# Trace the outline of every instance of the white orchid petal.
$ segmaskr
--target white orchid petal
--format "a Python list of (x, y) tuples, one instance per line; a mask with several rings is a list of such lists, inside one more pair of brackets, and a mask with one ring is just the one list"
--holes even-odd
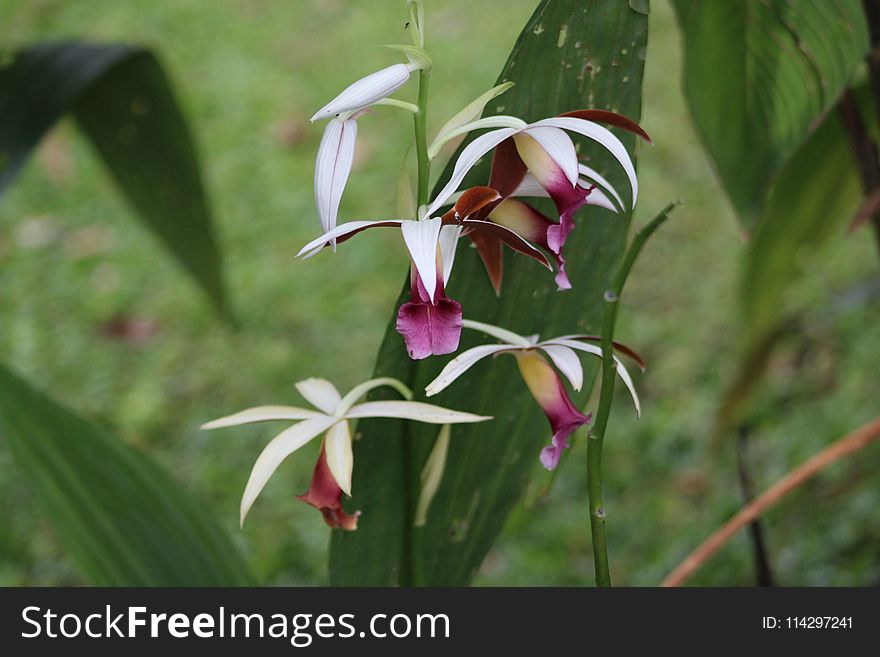
[(406, 245), (429, 298), (433, 300), (437, 282), (437, 250), (442, 220), (437, 218), (415, 221), (406, 221), (401, 224), (401, 228)]
[(562, 130), (558, 128), (532, 125), (526, 128), (523, 132), (533, 138), (560, 169), (564, 174), (573, 187), (578, 182), (578, 158), (574, 144), (569, 136)]
[(579, 164), (579, 174), (587, 179), (591, 183), (596, 184), (609, 193), (619, 204), (619, 208), (625, 208), (624, 202), (614, 186), (596, 170), (584, 164)]
[(341, 416), (345, 414), (351, 406), (368, 392), (378, 387), (387, 386), (394, 388), (405, 400), (412, 400), (413, 394), (410, 388), (397, 379), (389, 377), (381, 377), (366, 381), (352, 388), (342, 399), (335, 412), (336, 416)]
[(428, 148), (428, 157), (433, 160), (437, 155), (442, 147), (449, 141), (461, 135), (477, 130), (493, 128), (511, 128), (519, 131), (527, 127), (526, 122), (517, 117), (506, 115), (494, 115), (472, 121), (461, 126), (451, 131), (439, 135)]
[(638, 193), (638, 183), (634, 166), (624, 145), (614, 134), (604, 127), (589, 121), (572, 117), (555, 117), (536, 122), (533, 126), (548, 126), (576, 132), (599, 143), (613, 155), (621, 165), (626, 173), (630, 183), (633, 197), (632, 202), (632, 208), (636, 204)]
[(315, 411), (296, 407), (275, 405), (265, 405), (247, 409), (234, 414), (216, 419), (202, 425), (201, 429), (207, 430), (259, 422), (278, 420), (301, 420), (322, 417), (322, 414)]
[(559, 345), (545, 344), (540, 347), (550, 358), (563, 375), (568, 379), (575, 391), (581, 390), (583, 383), (583, 369), (576, 352), (567, 346)]
[(341, 398), (335, 386), (327, 380), (319, 378), (310, 378), (296, 383), (295, 386), (299, 393), (310, 403), (325, 413), (329, 414), (333, 414), (341, 401)]
[(428, 397), (438, 394), (479, 361), (488, 356), (511, 350), (511, 345), (481, 345), (464, 351), (449, 362), (435, 379), (426, 386), (425, 391)]
[(534, 342), (526, 337), (506, 329), (489, 324), (467, 319), (463, 319), (462, 324), (463, 327), (479, 331), (496, 338), (513, 346), (528, 347), (533, 346)]
[(274, 438), (264, 449), (257, 459), (253, 467), (242, 497), (240, 509), (240, 522), (243, 526), (244, 520), (253, 503), (273, 473), (285, 458), (336, 423), (339, 419), (325, 416), (303, 421), (287, 429)]
[(440, 231), (439, 240), (442, 264), (443, 264), (443, 275), (444, 285), (448, 284), (449, 279), (451, 275), (457, 247), (462, 230), (461, 226), (452, 225), (442, 226)]
[(325, 452), (328, 468), (339, 486), (346, 495), (351, 496), (351, 484), (353, 464), (353, 457), (351, 436), (348, 422), (342, 421), (333, 425), (327, 432), (324, 443)]
[(641, 411), (640, 401), (631, 377), (628, 371), (621, 361), (616, 356), (614, 359), (617, 365), (616, 369), (618, 374), (630, 393), (637, 413), (637, 417), (640, 417)]
[(308, 243), (298, 252), (297, 257), (310, 257), (321, 251), (326, 244), (350, 233), (366, 228), (382, 224), (389, 224), (400, 225), (403, 220), (393, 219), (391, 220), (365, 220), (348, 222), (344, 224), (340, 225)]
[(484, 134), (476, 138), (465, 147), (459, 156), (454, 167), (452, 176), (428, 208), (427, 215), (433, 214), (436, 210), (444, 205), (448, 197), (457, 189), (468, 172), (483, 156), (500, 143), (518, 131), (512, 128), (502, 128)]
[(407, 64), (398, 63), (369, 75), (353, 83), (311, 117), (312, 122), (345, 112), (367, 107), (380, 99), (390, 95), (406, 83), (410, 76), (411, 70)]
[(542, 197), (549, 198), (550, 196), (546, 190), (531, 173), (526, 173), (520, 183), (512, 193), (510, 197)]
[[(544, 347), (548, 345), (561, 345), (595, 355), (601, 359), (603, 354), (601, 348), (595, 345), (568, 339), (564, 338), (557, 338), (540, 343), (539, 346)], [(641, 410), (640, 401), (630, 374), (623, 363), (614, 355), (614, 360), (616, 364), (616, 371), (627, 388), (633, 400), (637, 414), (640, 418)]]
[(322, 227), (325, 232), (335, 228), (341, 198), (353, 164), (357, 131), (357, 122), (351, 119), (343, 121), (332, 119), (327, 125), (316, 157), (314, 190), (317, 208)]
[(590, 205), (604, 208), (615, 213), (618, 213), (618, 208), (608, 197), (602, 190), (595, 186), (587, 197), (587, 204)]
[(396, 418), (417, 421), (432, 424), (443, 424), (474, 423), (489, 420), (491, 416), (482, 416), (470, 413), (453, 410), (427, 403), (407, 401), (377, 401), (368, 402), (352, 407), (346, 415), (346, 419), (365, 418)]

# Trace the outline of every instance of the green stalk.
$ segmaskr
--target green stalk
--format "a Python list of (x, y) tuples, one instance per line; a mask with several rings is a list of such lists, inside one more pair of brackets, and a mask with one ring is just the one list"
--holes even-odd
[[(428, 156), (427, 121), (427, 112), (429, 81), (429, 73), (423, 70), (419, 70), (418, 110), (414, 115), (415, 140), (417, 163), (417, 208), (428, 204), (430, 172), (430, 160)], [(406, 583), (413, 587), (424, 586), (424, 569), (422, 545), (424, 529), (420, 528), (408, 527), (406, 533), (412, 532), (412, 538), (409, 546), (408, 575)], [(408, 473), (412, 463), (410, 442), (406, 441), (405, 468)], [(411, 513), (407, 513), (407, 518), (414, 519), (414, 507)], [(410, 481), (410, 489), (415, 490), (416, 482)]]
[(611, 581), (607, 550), (606, 520), (607, 514), (603, 501), (602, 476), (602, 448), (612, 403), (615, 383), (616, 365), (613, 359), (613, 336), (620, 296), (629, 273), (638, 255), (648, 238), (665, 221), (676, 204), (671, 202), (649, 223), (636, 233), (610, 289), (605, 292), (601, 336), (602, 362), (600, 397), (595, 421), (589, 434), (587, 459), (588, 491), (596, 584), (600, 587), (611, 587)]
[(417, 208), (427, 204), (429, 192), (430, 166), (430, 160), (428, 156), (427, 121), (427, 112), (428, 96), (430, 73), (421, 69), (419, 73), (418, 112), (414, 114), (415, 142), (416, 146), (417, 166)]

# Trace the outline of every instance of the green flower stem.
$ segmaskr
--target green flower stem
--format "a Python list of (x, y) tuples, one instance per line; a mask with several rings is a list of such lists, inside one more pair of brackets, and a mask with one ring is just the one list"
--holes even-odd
[[(418, 111), (414, 116), (415, 141), (417, 162), (417, 208), (428, 204), (430, 172), (430, 160), (428, 156), (427, 121), (427, 112), (429, 81), (429, 72), (419, 70)], [(423, 558), (423, 528), (407, 528), (407, 533), (411, 532), (411, 539), (408, 552), (409, 559), (404, 573), (401, 579), (403, 584), (416, 587), (424, 585), (425, 581)], [(411, 448), (407, 440), (405, 468), (409, 469), (411, 462)], [(414, 506), (406, 517), (414, 519), (415, 514)], [(410, 490), (416, 490), (416, 482), (411, 482)]]
[(417, 162), (417, 207), (426, 205), (428, 201), (430, 172), (430, 160), (428, 156), (427, 121), (427, 109), (430, 73), (421, 69), (419, 72), (418, 111), (414, 116), (415, 138)]
[(589, 435), (587, 461), (589, 506), (596, 584), (600, 587), (610, 587), (611, 582), (607, 550), (606, 519), (607, 513), (603, 501), (602, 478), (602, 448), (612, 403), (615, 383), (616, 365), (613, 359), (613, 336), (620, 296), (629, 273), (644, 244), (654, 231), (665, 221), (676, 204), (671, 202), (649, 223), (636, 233), (620, 267), (611, 288), (605, 292), (601, 335), (602, 363), (600, 397), (595, 421)]

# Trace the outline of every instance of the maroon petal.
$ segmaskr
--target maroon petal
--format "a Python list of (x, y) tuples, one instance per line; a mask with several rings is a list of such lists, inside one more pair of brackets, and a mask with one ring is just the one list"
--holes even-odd
[(524, 238), (549, 251), (557, 263), (557, 273), (555, 279), (559, 289), (570, 289), (571, 285), (565, 270), (565, 259), (561, 253), (557, 253), (549, 249), (547, 240), (548, 230), (557, 225), (536, 209), (524, 202), (514, 199), (507, 199), (494, 208), (489, 217), (493, 222), (508, 228)]
[(638, 123), (623, 115), (611, 111), (594, 109), (584, 110), (576, 110), (559, 115), (559, 116), (577, 118), (595, 122), (603, 123), (629, 131), (639, 136), (649, 143), (654, 144), (650, 137)]
[(553, 270), (543, 253), (531, 245), (522, 237), (513, 231), (503, 226), (489, 221), (470, 220), (466, 220), (461, 222), (467, 232), (487, 232), (495, 236), (516, 251), (530, 257), (539, 262), (548, 269)]
[(522, 181), (527, 171), (526, 165), (521, 158), (512, 138), (508, 138), (502, 142), (495, 148), (489, 182), (489, 186), (497, 190), (502, 198), (507, 198), (513, 193)]
[(458, 347), (462, 325), (462, 309), (458, 302), (443, 296), (433, 305), (418, 299), (403, 304), (397, 313), (396, 329), (403, 337), (410, 357), (416, 360), (423, 359), (429, 356), (453, 353)]
[(457, 222), (472, 216), (490, 204), (500, 199), (501, 197), (498, 191), (489, 186), (476, 186), (465, 190), (450, 210), (442, 216), (444, 223), (450, 223)]
[(348, 515), (342, 508), (342, 497), (343, 493), (332, 474), (327, 464), (325, 449), (322, 445), (318, 461), (314, 470), (312, 479), (308, 492), (296, 498), (320, 510), (327, 525), (333, 528), (341, 528), (348, 531), (353, 531), (357, 529), (357, 523), (360, 511)]
[(497, 296), (500, 296), (503, 274), (503, 266), (502, 243), (498, 237), (486, 231), (475, 231), (467, 234), (475, 246), (487, 272), (488, 276)]

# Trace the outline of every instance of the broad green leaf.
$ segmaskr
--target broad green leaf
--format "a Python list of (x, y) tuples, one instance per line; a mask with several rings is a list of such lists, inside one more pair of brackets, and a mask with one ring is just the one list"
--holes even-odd
[[(470, 582), (510, 512), (521, 496), (542, 447), (551, 436), (545, 419), (529, 394), (510, 355), (486, 360), (431, 401), (453, 408), (495, 416), (493, 421), (481, 425), (452, 427), (445, 471), (429, 507), (424, 528), (413, 528), (420, 491), (420, 475), (437, 436), (437, 428), (386, 420), (365, 420), (358, 425), (351, 508), (363, 511), (357, 532), (333, 534), (329, 577), (338, 585), (460, 585)], [(523, 30), (497, 83), (516, 82), (500, 102), (488, 104), (486, 114), (507, 113), (532, 121), (580, 108), (611, 109), (639, 119), (647, 26), (644, 3), (634, 10), (628, 3), (597, 0), (543, 0)], [(448, 292), (462, 303), (467, 318), (499, 325), (524, 334), (540, 333), (546, 337), (575, 332), (596, 332), (600, 318), (603, 292), (622, 254), (630, 217), (591, 208), (580, 213), (566, 247), (573, 290), (558, 292), (549, 272), (521, 256), (506, 252), (502, 297), (496, 298), (475, 250), (461, 246)], [(436, 357), (420, 362), (409, 361), (393, 317), (378, 357), (376, 376), (394, 376), (410, 384), (418, 396), (450, 357)], [(618, 189), (627, 189), (623, 173), (610, 157), (585, 142), (583, 150)], [(488, 179), (489, 157), (465, 182), (484, 185)], [(462, 337), (461, 350), (490, 339), (466, 330)], [(619, 134), (630, 151), (635, 145), (631, 134)], [(398, 303), (409, 297), (407, 282)], [(451, 173), (449, 165), (441, 182)]]
[(846, 225), (852, 218), (863, 196), (859, 176), (845, 132), (837, 114), (830, 114), (823, 123), (798, 150), (785, 167), (771, 193), (746, 252), (746, 261), (741, 290), (743, 296), (745, 324), (753, 342), (759, 340), (780, 321), (786, 312), (792, 310), (785, 300), (785, 290), (804, 268), (810, 255), (816, 252), (835, 233), (842, 234)]
[(221, 314), (229, 316), (220, 259), (194, 145), (184, 118), (160, 64), (148, 50), (122, 45), (93, 45), (73, 42), (40, 45), (9, 55), (0, 68), (0, 193), (11, 183), (40, 139), (64, 114), (71, 112), (90, 139), (133, 208), (201, 285)]
[(673, 0), (684, 38), (684, 86), (693, 119), (717, 168), (721, 180), (746, 230), (752, 231), (776, 176), (797, 148), (819, 124), (822, 116), (832, 107), (868, 49), (868, 37), (861, 0), (807, 0), (796, 2), (785, 0)]
[(17, 375), (0, 365), (0, 436), (11, 449), (17, 467), (33, 485), (61, 542), (93, 584), (115, 586), (222, 586), (254, 585), (249, 569), (224, 532), (213, 520), (209, 511), (183, 490), (167, 473), (146, 456), (101, 431), (33, 389)]

